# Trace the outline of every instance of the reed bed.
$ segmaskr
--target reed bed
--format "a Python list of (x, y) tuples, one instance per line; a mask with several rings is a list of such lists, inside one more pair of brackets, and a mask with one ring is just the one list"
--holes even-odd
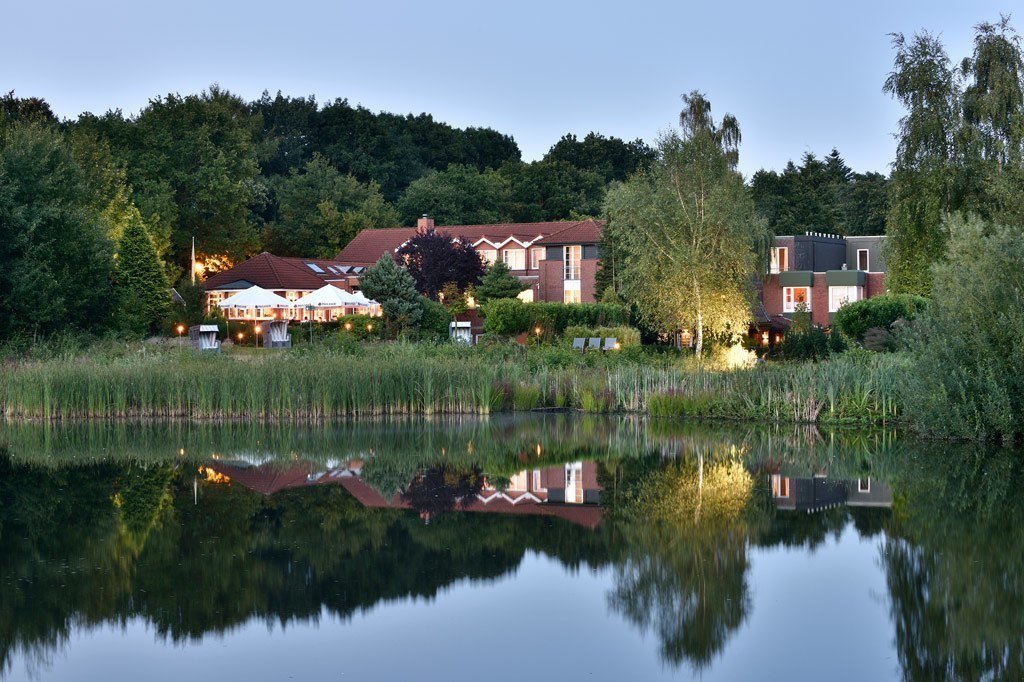
[(743, 420), (785, 423), (890, 424), (901, 420), (899, 389), (907, 370), (900, 356), (840, 359), (814, 364), (781, 364), (755, 369), (716, 371), (645, 355), (584, 357), (543, 351), (468, 349), (409, 344), (363, 346), (357, 353), (322, 350), (204, 355), (182, 352), (144, 350), (134, 354), (9, 363), (0, 370), (0, 411), (7, 420), (137, 419), (141, 418), (311, 420), (370, 416), (475, 414), (557, 407), (596, 413), (636, 413), (656, 416)]

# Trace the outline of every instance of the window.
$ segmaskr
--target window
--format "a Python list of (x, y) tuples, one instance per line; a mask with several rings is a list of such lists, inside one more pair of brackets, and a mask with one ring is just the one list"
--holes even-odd
[(871, 481), (870, 477), (865, 479), (858, 479), (858, 493), (871, 493)]
[(811, 310), (811, 299), (809, 287), (783, 287), (783, 312), (792, 313), (797, 311), (798, 306), (803, 304), (808, 312)]
[(497, 259), (497, 251), (494, 249), (483, 249), (479, 251), (479, 252), (485, 262), (486, 265), (490, 265), (494, 263)]
[(544, 248), (532, 248), (530, 251), (530, 269), (538, 269), (540, 261), (544, 259)]
[(862, 299), (862, 287), (854, 286), (829, 286), (829, 312), (837, 312), (844, 304)]
[(771, 492), (773, 498), (789, 498), (789, 478), (774, 473), (771, 477)]
[(581, 265), (582, 247), (579, 245), (568, 245), (563, 247), (564, 275), (564, 280), (581, 280)]
[(525, 249), (505, 249), (502, 253), (503, 260), (510, 270), (525, 270)]
[(781, 272), (789, 270), (788, 263), (788, 247), (771, 247), (771, 255), (770, 274), (777, 274)]
[(869, 266), (870, 262), (868, 249), (857, 249), (857, 269), (863, 271), (869, 271)]
[(534, 291), (532, 286), (524, 290), (517, 295), (517, 298), (525, 302), (529, 303), (534, 301)]
[(540, 470), (533, 470), (532, 474), (533, 478), (533, 491), (538, 492), (546, 490), (542, 485), (542, 475)]
[(306, 263), (307, 267), (311, 269), (314, 272), (320, 274), (324, 273), (324, 270), (322, 269), (317, 265), (313, 263)]
[(563, 303), (581, 303), (581, 284), (579, 280), (566, 280), (564, 283), (564, 294)]

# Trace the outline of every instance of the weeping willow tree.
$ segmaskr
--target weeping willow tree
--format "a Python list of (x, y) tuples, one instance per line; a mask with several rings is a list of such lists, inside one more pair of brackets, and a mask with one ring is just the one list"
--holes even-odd
[(727, 114), (717, 124), (712, 117), (710, 102), (696, 90), (683, 96), (684, 108), (680, 116), (680, 132), (665, 133), (657, 144), (657, 158), (644, 170), (610, 191), (605, 203), (608, 239), (617, 245), (621, 262), (619, 285), (622, 297), (635, 304), (647, 324), (662, 331), (694, 330), (697, 356), (702, 353), (705, 336), (743, 330), (750, 317), (751, 283), (767, 247), (767, 224), (756, 215), (753, 203), (736, 168), (741, 134), (736, 118)]

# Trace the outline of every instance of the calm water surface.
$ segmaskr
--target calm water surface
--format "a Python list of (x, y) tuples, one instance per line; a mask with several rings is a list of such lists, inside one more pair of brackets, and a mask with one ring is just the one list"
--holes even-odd
[(792, 680), (1021, 679), (1024, 668), (1024, 540), (1018, 453), (923, 447), (886, 433), (822, 433), (812, 429), (723, 429), (674, 423), (558, 416), (542, 418), (369, 422), (307, 427), (161, 424), (0, 427), (0, 680), (57, 680), (447, 680), (467, 677), (506, 680), (788, 679)]

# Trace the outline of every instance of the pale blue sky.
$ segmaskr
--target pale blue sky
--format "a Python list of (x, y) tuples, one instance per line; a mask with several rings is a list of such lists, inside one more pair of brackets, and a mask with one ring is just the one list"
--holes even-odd
[[(504, 3), (457, 1), (344, 2), (179, 0), (161, 3), (104, 0), (37, 2), (4, 1), (0, 64), (0, 90), (46, 98), (61, 117), (116, 108), (135, 114), (152, 95), (197, 92), (214, 81), (250, 100), (266, 89), (294, 95), (314, 94), (322, 102), (342, 96), (376, 111), (427, 112), (456, 126), (489, 126), (513, 135), (527, 160), (540, 157), (563, 133), (596, 131), (625, 138), (650, 140), (675, 123), (681, 93), (700, 88), (711, 98), (715, 113), (732, 112), (742, 127), (741, 169), (747, 175), (762, 167), (779, 168), (808, 149), (822, 155), (836, 145), (854, 169), (887, 171), (900, 109), (880, 89), (893, 60), (888, 32), (911, 33), (924, 27), (941, 34), (955, 62), (970, 51), (973, 24), (1024, 8), (1022, 0), (802, 2), (618, 2), (534, 0)], [(1017, 11), (1014, 24), (1024, 31), (1024, 11)]]

